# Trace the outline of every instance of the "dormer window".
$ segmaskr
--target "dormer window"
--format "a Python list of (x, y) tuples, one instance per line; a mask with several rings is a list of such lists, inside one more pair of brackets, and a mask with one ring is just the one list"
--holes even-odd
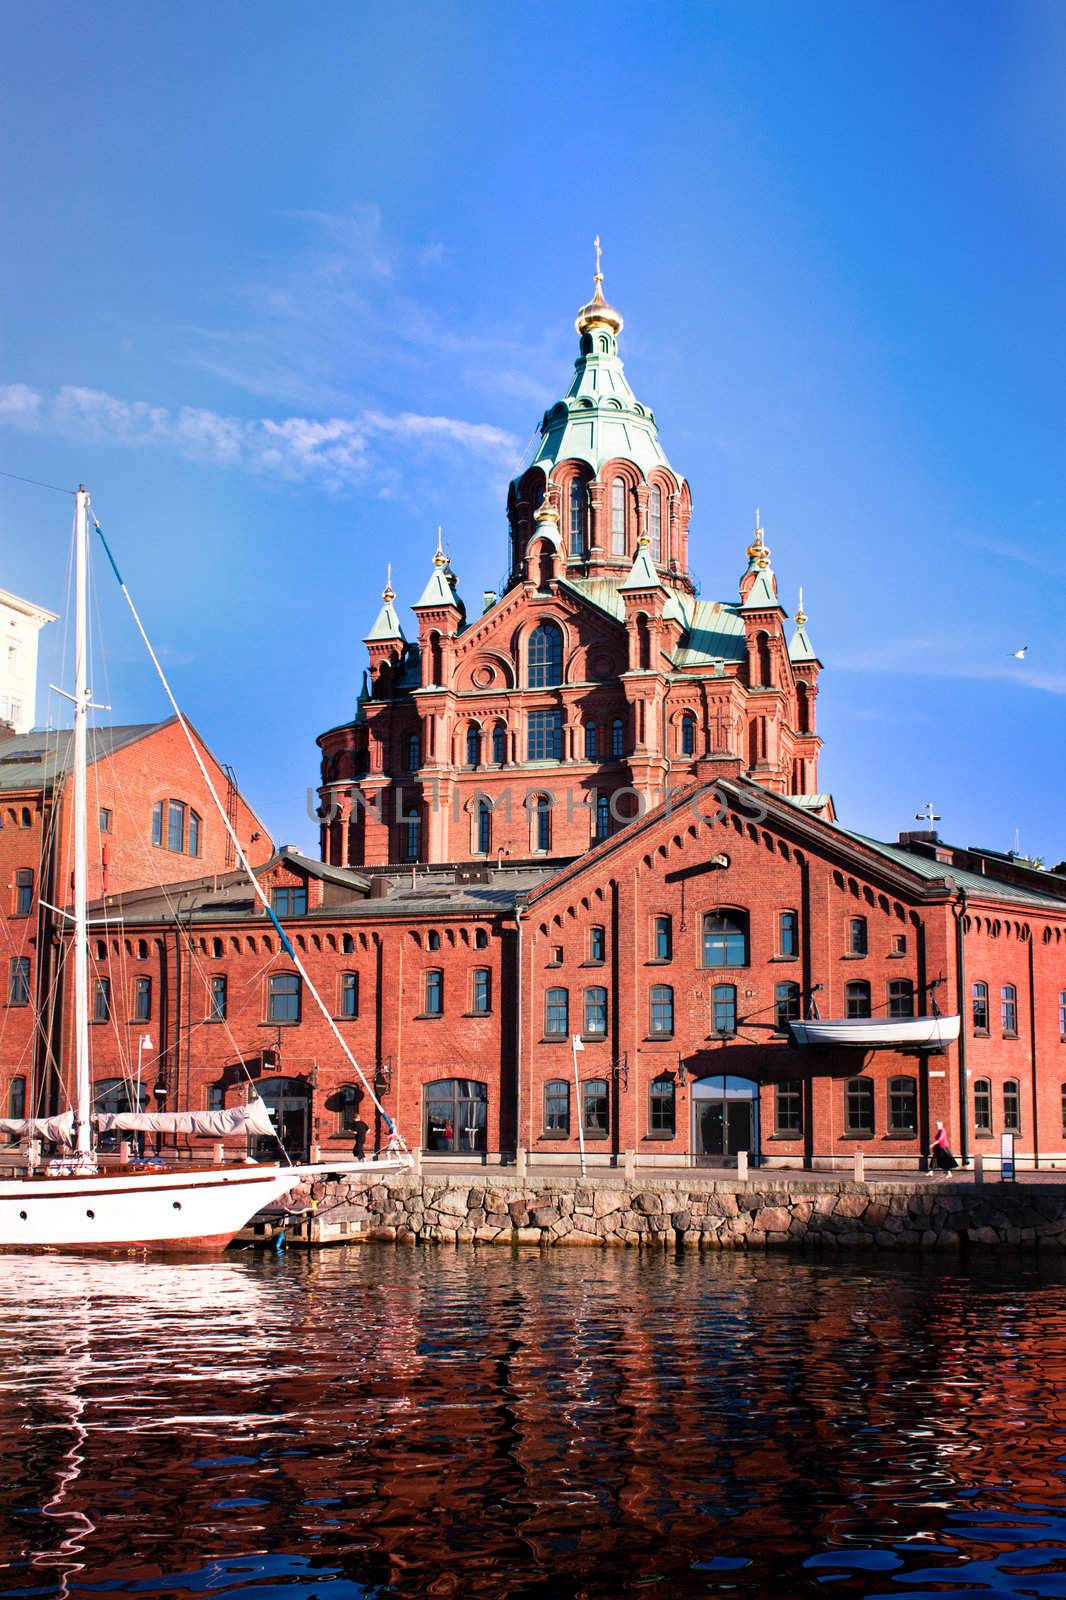
[(307, 914), (307, 889), (305, 884), (299, 886), (279, 887), (272, 890), (271, 901), (272, 908), (278, 917), (289, 916), (302, 916)]
[(625, 482), (620, 478), (615, 478), (611, 485), (611, 555), (626, 555)]

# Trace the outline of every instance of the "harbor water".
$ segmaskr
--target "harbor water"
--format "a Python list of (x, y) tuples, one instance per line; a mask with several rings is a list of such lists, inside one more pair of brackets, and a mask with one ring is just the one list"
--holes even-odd
[(6, 1596), (236, 1597), (240, 1600), (353, 1600), (382, 1597), (799, 1596), (1066, 1596), (1066, 1263), (1019, 1258), (933, 1261), (729, 1253), (554, 1252), (361, 1246), (308, 1255), (237, 1254), (193, 1262), (5, 1258), (0, 1282), (0, 1593)]

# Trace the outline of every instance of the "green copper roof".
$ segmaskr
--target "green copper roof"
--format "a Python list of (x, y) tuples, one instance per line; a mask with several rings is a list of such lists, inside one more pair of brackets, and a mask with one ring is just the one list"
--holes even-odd
[(448, 580), (443, 566), (435, 564), (430, 578), (420, 598), (413, 608), (424, 607), (458, 606), (457, 598)]
[(555, 463), (567, 459), (583, 460), (597, 473), (604, 462), (620, 456), (636, 464), (646, 478), (654, 467), (670, 467), (659, 440), (653, 411), (638, 402), (626, 378), (614, 334), (606, 327), (596, 327), (582, 335), (582, 352), (575, 364), (575, 375), (565, 397), (546, 413), (541, 423), (541, 438), (529, 465), (541, 465), (547, 475)]
[(818, 660), (810, 641), (805, 625), (797, 625), (788, 645), (788, 654), (791, 661), (795, 663), (802, 662), (814, 662)]
[(405, 639), (401, 623), (392, 601), (385, 601), (370, 631), (365, 637), (365, 642), (399, 639)]
[[(671, 590), (663, 614), (679, 617), (685, 628), (673, 661), (677, 668), (713, 666), (721, 662), (743, 662), (746, 657), (746, 637), (744, 623), (738, 606), (723, 602), (693, 601)], [(564, 578), (561, 583), (621, 623), (625, 621), (625, 608), (620, 585), (601, 579)]]
[(746, 610), (779, 608), (779, 601), (774, 590), (772, 571), (768, 568), (759, 568), (755, 581), (742, 603), (742, 609)]
[(645, 544), (640, 544), (628, 577), (620, 586), (621, 592), (637, 590), (644, 591), (663, 587), (654, 564), (650, 558), (649, 547)]

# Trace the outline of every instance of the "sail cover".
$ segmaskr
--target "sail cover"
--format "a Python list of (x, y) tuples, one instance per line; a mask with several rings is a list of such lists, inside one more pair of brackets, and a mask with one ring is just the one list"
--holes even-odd
[(240, 1135), (274, 1137), (276, 1132), (264, 1102), (257, 1095), (247, 1105), (212, 1111), (102, 1113), (95, 1119), (101, 1133), (115, 1131), (127, 1132), (182, 1133), (217, 1138)]
[(24, 1119), (10, 1118), (0, 1118), (0, 1133), (12, 1135), (17, 1138), (34, 1137), (49, 1141), (70, 1144), (74, 1144), (74, 1110), (69, 1111), (53, 1117)]

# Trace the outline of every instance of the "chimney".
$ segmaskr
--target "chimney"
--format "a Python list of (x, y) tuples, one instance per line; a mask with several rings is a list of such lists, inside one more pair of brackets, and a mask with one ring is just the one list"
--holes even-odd
[(483, 591), (483, 614), (487, 613), (497, 601), (498, 596), (495, 590), (487, 589)]

